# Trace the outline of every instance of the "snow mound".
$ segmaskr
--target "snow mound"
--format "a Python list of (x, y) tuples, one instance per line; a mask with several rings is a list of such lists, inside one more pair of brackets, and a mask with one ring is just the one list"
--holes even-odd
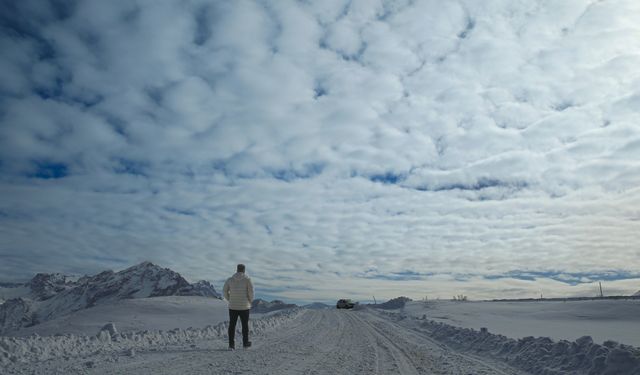
[(574, 374), (640, 374), (640, 350), (631, 346), (623, 345), (613, 341), (606, 341), (601, 345), (594, 343), (591, 337), (585, 336), (573, 341), (560, 340), (556, 342), (547, 337), (527, 337), (517, 340), (501, 335), (492, 334), (485, 329), (479, 331), (468, 328), (461, 328), (425, 319), (420, 325), (421, 329), (426, 329), (432, 337), (456, 349), (474, 352), (483, 356), (489, 356), (506, 362), (532, 374), (549, 375)]
[(380, 304), (374, 305), (374, 307), (384, 309), (399, 309), (404, 307), (406, 303), (411, 301), (413, 300), (407, 297), (401, 296), (402, 297), (393, 298), (386, 302)]
[[(227, 338), (228, 322), (223, 322), (213, 326), (208, 326), (202, 329), (189, 328), (185, 329), (174, 329), (166, 331), (142, 331), (123, 333), (118, 333), (115, 326), (108, 324), (94, 336), (65, 335), (46, 337), (35, 335), (28, 337), (0, 337), (0, 365), (6, 366), (43, 361), (50, 359), (62, 357), (83, 357), (103, 353), (127, 353), (131, 355), (137, 351), (158, 347), (188, 343), (204, 339)], [(250, 334), (258, 334), (276, 329), (305, 311), (301, 309), (290, 309), (282, 311), (261, 319), (250, 320)]]
[(98, 334), (99, 336), (101, 332), (106, 331), (110, 336), (111, 338), (116, 337), (117, 333), (118, 333), (116, 327), (114, 323), (108, 323), (103, 326)]

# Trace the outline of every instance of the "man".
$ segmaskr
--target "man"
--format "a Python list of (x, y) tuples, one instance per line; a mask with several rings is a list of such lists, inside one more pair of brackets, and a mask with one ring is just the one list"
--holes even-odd
[(224, 298), (229, 302), (229, 325), (228, 329), (229, 349), (234, 351), (235, 347), (235, 330), (238, 317), (240, 317), (242, 327), (243, 347), (247, 348), (251, 346), (249, 339), (249, 328), (248, 326), (250, 310), (254, 295), (254, 291), (251, 279), (245, 273), (245, 264), (238, 264), (236, 273), (225, 282), (223, 289)]

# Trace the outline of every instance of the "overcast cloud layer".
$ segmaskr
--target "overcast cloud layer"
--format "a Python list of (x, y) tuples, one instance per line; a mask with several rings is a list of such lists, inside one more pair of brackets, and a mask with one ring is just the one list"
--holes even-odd
[(473, 298), (593, 295), (600, 279), (609, 293), (632, 293), (640, 288), (640, 3), (636, 0), (494, 1), (156, 1), (2, 1), (0, 49), (0, 277), (7, 280), (25, 279), (36, 272), (92, 273), (107, 268), (120, 269), (146, 259), (178, 271), (191, 280), (205, 278), (220, 284), (240, 261), (246, 263), (260, 296), (299, 300), (331, 300), (338, 297), (444, 297), (463, 292)]

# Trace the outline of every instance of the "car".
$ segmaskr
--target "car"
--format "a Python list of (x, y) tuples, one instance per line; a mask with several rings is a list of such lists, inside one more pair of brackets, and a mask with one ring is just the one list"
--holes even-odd
[(350, 299), (341, 299), (337, 301), (336, 308), (339, 309), (350, 309), (354, 308), (357, 303), (358, 302), (354, 302)]

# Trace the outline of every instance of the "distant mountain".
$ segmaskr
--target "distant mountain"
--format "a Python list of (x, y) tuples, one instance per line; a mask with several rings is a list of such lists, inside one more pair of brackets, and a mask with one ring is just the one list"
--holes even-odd
[(274, 311), (292, 308), (298, 307), (294, 304), (287, 304), (280, 300), (274, 300), (270, 302), (260, 299), (255, 299), (252, 303), (251, 311), (257, 313), (266, 313)]
[(38, 274), (30, 281), (23, 285), (27, 294), (11, 299), (0, 305), (0, 334), (7, 331), (38, 324), (80, 310), (125, 299), (180, 295), (222, 298), (209, 282), (203, 281), (191, 284), (178, 273), (166, 268), (162, 268), (150, 262), (144, 262), (119, 272), (105, 271), (93, 276), (86, 276), (72, 282), (60, 274)]
[(639, 291), (635, 293), (634, 292), (633, 296), (640, 297), (640, 291)]
[(0, 282), (0, 288), (10, 288), (19, 287), (24, 285), (23, 283), (5, 282)]
[(319, 310), (324, 309), (328, 309), (334, 307), (323, 303), (317, 302), (315, 302), (310, 304), (302, 306), (303, 308)]
[(221, 295), (216, 291), (212, 284), (204, 280), (202, 280), (195, 283), (189, 285), (180, 289), (177, 294), (183, 296), (198, 296), (209, 297), (213, 298), (222, 299)]
[(74, 284), (67, 281), (66, 276), (58, 273), (51, 274), (39, 273), (26, 284), (30, 289), (32, 298), (39, 300), (46, 300), (65, 290), (74, 286)]

